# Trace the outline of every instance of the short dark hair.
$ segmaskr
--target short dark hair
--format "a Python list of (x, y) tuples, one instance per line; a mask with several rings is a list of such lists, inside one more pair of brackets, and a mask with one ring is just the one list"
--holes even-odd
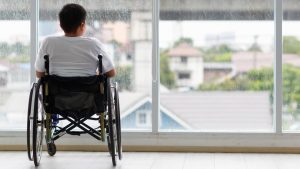
[(75, 32), (82, 22), (85, 22), (86, 18), (86, 11), (82, 6), (78, 4), (71, 3), (63, 6), (63, 7), (59, 13), (59, 19), (61, 28), (65, 31), (63, 32), (70, 33)]

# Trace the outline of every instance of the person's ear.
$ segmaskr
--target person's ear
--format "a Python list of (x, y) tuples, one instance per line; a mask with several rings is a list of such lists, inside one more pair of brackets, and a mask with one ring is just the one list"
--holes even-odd
[(80, 28), (81, 26), (81, 28), (84, 32), (86, 29), (86, 27), (85, 22), (82, 22)]

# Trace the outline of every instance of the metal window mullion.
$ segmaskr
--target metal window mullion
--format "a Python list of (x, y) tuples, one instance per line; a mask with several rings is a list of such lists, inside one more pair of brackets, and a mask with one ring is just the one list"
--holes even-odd
[(30, 52), (30, 83), (36, 82), (35, 81), (35, 66), (34, 66), (36, 55), (38, 51), (38, 26), (39, 10), (39, 6), (38, 1), (40, 0), (31, 0), (30, 18), (30, 41), (31, 45)]
[(159, 102), (160, 104), (159, 97), (159, 92), (160, 76), (159, 63), (160, 65), (159, 58), (159, 39), (158, 41), (159, 35), (159, 0), (153, 0), (152, 3), (152, 132), (154, 133), (158, 133), (159, 123)]
[(275, 29), (275, 39), (274, 37), (275, 43), (275, 48), (274, 77), (274, 104), (275, 118), (274, 116), (275, 130), (277, 134), (283, 133), (282, 132), (282, 107), (283, 103), (282, 98), (283, 98), (282, 85), (282, 18), (282, 0), (274, 0), (274, 9)]

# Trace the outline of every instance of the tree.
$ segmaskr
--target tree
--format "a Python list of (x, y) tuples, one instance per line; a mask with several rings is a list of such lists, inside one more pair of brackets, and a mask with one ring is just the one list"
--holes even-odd
[(257, 52), (261, 52), (262, 50), (260, 46), (256, 43), (254, 43), (249, 47), (248, 51)]
[[(229, 79), (219, 84), (203, 84), (199, 86), (199, 90), (211, 91), (215, 90), (226, 91), (231, 91), (235, 90), (244, 91), (270, 91), (270, 98), (273, 102), (273, 68), (263, 68), (250, 71), (244, 74), (239, 75), (233, 79)], [(300, 112), (300, 68), (296, 67), (292, 65), (284, 64), (282, 72), (283, 72), (283, 104), (288, 108), (287, 112), (295, 113), (299, 114)]]
[(296, 54), (300, 55), (300, 42), (296, 37), (290, 36), (284, 36), (283, 39), (283, 53)]
[(0, 57), (7, 57), (10, 53), (10, 48), (8, 44), (9, 43), (4, 42), (0, 42)]
[[(243, 90), (260, 91), (271, 90), (273, 87), (273, 69), (271, 68), (260, 68), (262, 69), (258, 69), (252, 70), (244, 74), (239, 75), (233, 79), (228, 79), (223, 82), (223, 83), (212, 85), (212, 84), (204, 84), (199, 86), (200, 91), (201, 90)], [(211, 85), (214, 87), (210, 88)]]
[(132, 88), (132, 83), (131, 85), (132, 78), (131, 80), (132, 71), (132, 67), (130, 66), (117, 66), (116, 69), (117, 73), (115, 77), (114, 78), (115, 81), (118, 82), (119, 87), (120, 91), (125, 90), (131, 90)]
[[(25, 62), (29, 62), (30, 58), (30, 46), (28, 45), (24, 45), (24, 44), (20, 42), (16, 42), (15, 44), (9, 45), (9, 44), (5, 42), (1, 42), (0, 45), (0, 57), (7, 59), (11, 62), (17, 63), (16, 62), (20, 63)], [(10, 56), (12, 57), (9, 57)]]
[(227, 53), (232, 53), (234, 50), (230, 48), (227, 44), (219, 44), (221, 45), (217, 45), (210, 48), (205, 51), (208, 53), (214, 53), (218, 54)]
[(288, 111), (288, 112), (299, 113), (300, 113), (300, 86), (299, 88), (300, 80), (300, 69), (297, 67), (290, 65), (283, 65), (283, 101), (284, 105), (287, 105)]
[(204, 61), (207, 62), (229, 62), (231, 61), (232, 53), (234, 50), (229, 47), (229, 46), (225, 44), (221, 44), (221, 45), (214, 46), (208, 49), (203, 52)]
[(258, 37), (256, 34), (254, 37), (254, 42), (253, 43), (248, 50), (248, 51), (257, 52), (261, 52), (262, 51), (260, 47), (257, 43), (257, 39)]
[(181, 38), (174, 42), (174, 47), (176, 47), (181, 44), (183, 43), (187, 43), (191, 45), (192, 47), (193, 45), (193, 40), (191, 38), (181, 37)]
[(16, 43), (11, 45), (11, 47), (12, 51), (16, 53), (18, 55), (29, 55), (30, 47), (25, 45), (20, 42), (16, 42)]
[(175, 87), (175, 76), (174, 72), (171, 71), (169, 65), (169, 59), (166, 52), (162, 52), (164, 53), (161, 53), (160, 58), (160, 80), (161, 84), (165, 85), (166, 87), (171, 88)]

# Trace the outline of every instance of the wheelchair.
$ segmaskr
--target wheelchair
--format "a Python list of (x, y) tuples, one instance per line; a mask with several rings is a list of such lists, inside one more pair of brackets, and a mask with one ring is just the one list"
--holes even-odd
[[(42, 154), (44, 137), (47, 147), (47, 151), (50, 156), (56, 155), (56, 148), (55, 141), (66, 134), (75, 135), (88, 134), (100, 141), (107, 142), (109, 152), (112, 159), (113, 166), (116, 166), (117, 155), (120, 161), (122, 157), (121, 130), (119, 100), (117, 83), (112, 84), (109, 78), (105, 75), (101, 74), (102, 66), (102, 56), (98, 55), (99, 63), (98, 69), (100, 73), (98, 75), (87, 77), (61, 77), (49, 74), (49, 56), (45, 55), (45, 75), (32, 85), (29, 96), (27, 122), (27, 147), (28, 157), (30, 161), (34, 161), (35, 166), (39, 166)], [(89, 121), (96, 121), (97, 127), (92, 127), (85, 123)], [(67, 122), (68, 124), (64, 126), (59, 126), (60, 122)]]

